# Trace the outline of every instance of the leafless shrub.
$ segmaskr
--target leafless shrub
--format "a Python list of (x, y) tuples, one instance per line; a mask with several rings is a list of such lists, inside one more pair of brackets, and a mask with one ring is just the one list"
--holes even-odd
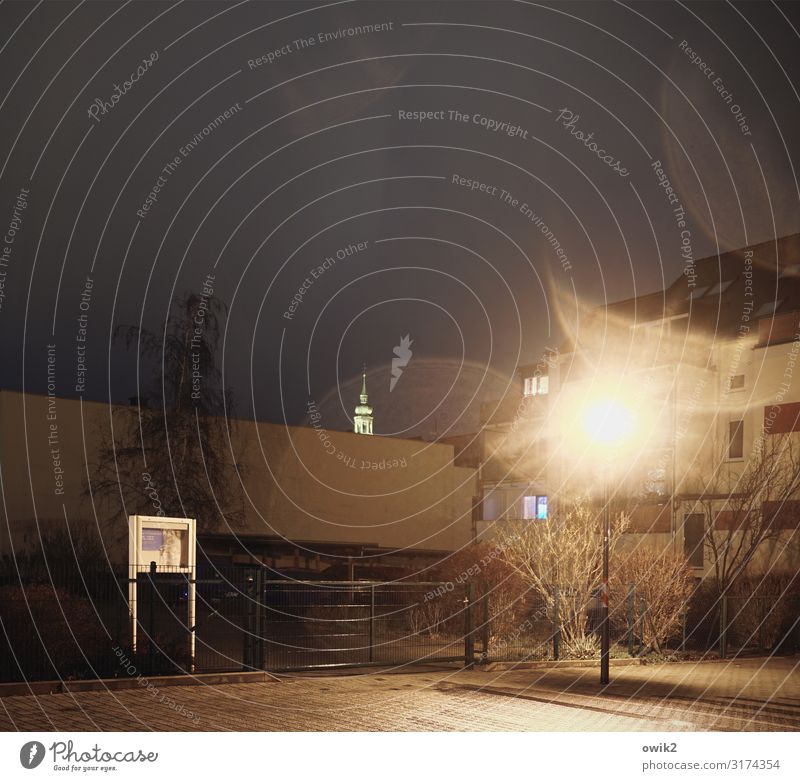
[(667, 550), (657, 551), (650, 548), (639, 546), (634, 551), (616, 556), (611, 582), (612, 603), (616, 608), (612, 614), (617, 623), (626, 621), (625, 612), (627, 586), (634, 585), (634, 614), (642, 617), (638, 624), (642, 646), (660, 654), (666, 641), (680, 631), (682, 618), (694, 589), (694, 578), (686, 557)]
[[(561, 631), (562, 647), (569, 656), (582, 657), (595, 654), (597, 641), (588, 632), (587, 622), (589, 603), (602, 584), (602, 530), (598, 508), (592, 508), (584, 501), (578, 499), (544, 523), (526, 521), (512, 524), (506, 538), (506, 559), (515, 567), (526, 586), (543, 599), (551, 616), (559, 621)], [(613, 550), (628, 524), (628, 518), (623, 514), (615, 514), (609, 521), (609, 546)]]

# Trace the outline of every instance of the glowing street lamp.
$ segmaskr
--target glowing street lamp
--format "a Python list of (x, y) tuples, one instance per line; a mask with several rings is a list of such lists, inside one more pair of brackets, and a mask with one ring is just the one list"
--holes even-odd
[(590, 442), (605, 445), (615, 445), (629, 438), (633, 430), (633, 415), (630, 409), (621, 402), (611, 397), (604, 397), (593, 401), (586, 406), (583, 417), (583, 425), (585, 433)]
[[(594, 399), (586, 405), (583, 415), (583, 432), (590, 444), (607, 448), (619, 446), (624, 442), (629, 441), (634, 431), (634, 414), (625, 402), (611, 396), (605, 396)], [(604, 473), (603, 483), (604, 493), (603, 538), (603, 579), (601, 599), (601, 662), (600, 682), (603, 686), (609, 683), (610, 636), (609, 617), (609, 544), (610, 530), (608, 484), (608, 474)]]

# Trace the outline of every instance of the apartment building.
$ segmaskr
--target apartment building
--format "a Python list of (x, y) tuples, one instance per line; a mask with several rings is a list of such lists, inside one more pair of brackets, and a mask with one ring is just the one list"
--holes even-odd
[[(699, 576), (713, 575), (721, 557), (736, 554), (756, 532), (762, 536), (750, 567), (796, 569), (800, 564), (800, 494), (794, 488), (800, 462), (800, 234), (698, 260), (688, 274), (676, 267), (675, 281), (663, 290), (589, 310), (559, 351), (537, 365), (519, 367), (515, 395), (487, 407), (479, 472), (481, 490), (478, 529), (489, 536), (508, 518), (541, 520), (567, 497), (582, 495), (625, 509), (632, 519), (626, 542), (684, 551)], [(592, 421), (602, 399), (614, 399), (626, 420)], [(600, 437), (590, 433), (599, 425)]]

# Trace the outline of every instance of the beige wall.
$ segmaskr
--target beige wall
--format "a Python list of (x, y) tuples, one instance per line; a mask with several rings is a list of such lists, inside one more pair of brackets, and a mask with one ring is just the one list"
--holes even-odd
[(475, 492), (475, 469), (453, 466), (453, 448), (449, 445), (436, 445), (425, 442), (296, 427), (290, 428), (262, 423), (248, 431), (248, 462), (251, 471), (245, 481), (250, 501), (250, 527), (298, 539), (370, 542), (386, 546), (453, 550), (470, 540), (472, 500)]
[[(242, 421), (238, 428), (246, 471), (246, 520), (234, 532), (283, 536), (292, 540), (370, 544), (393, 548), (456, 549), (471, 540), (471, 507), (476, 488), (474, 469), (453, 466), (453, 447), (423, 442)], [(95, 504), (82, 493), (88, 463), (95, 462), (98, 443), (110, 426), (108, 405), (2, 391), (0, 395), (0, 460), (5, 501), (0, 542), (0, 552), (9, 551), (9, 529), (15, 550), (36, 540), (38, 527), (63, 527), (65, 515), (71, 523), (98, 523), (113, 558), (122, 561), (127, 554), (126, 515), (121, 503)], [(58, 442), (48, 442), (51, 424)], [(169, 475), (152, 475), (156, 481), (169, 479)], [(64, 470), (57, 482), (55, 468)], [(204, 519), (198, 519), (199, 530), (204, 528)]]

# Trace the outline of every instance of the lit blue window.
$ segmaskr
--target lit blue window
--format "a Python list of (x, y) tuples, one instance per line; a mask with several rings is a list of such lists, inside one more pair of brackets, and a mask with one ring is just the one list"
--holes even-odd
[(546, 496), (538, 496), (537, 499), (537, 520), (546, 520), (548, 516), (547, 507), (548, 509), (548, 500)]

